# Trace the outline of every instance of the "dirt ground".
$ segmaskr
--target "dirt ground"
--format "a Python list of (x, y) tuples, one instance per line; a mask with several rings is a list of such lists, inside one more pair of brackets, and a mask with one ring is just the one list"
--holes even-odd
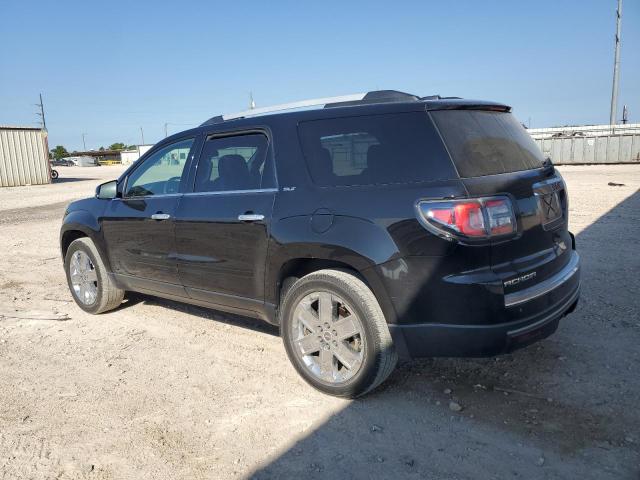
[[(640, 165), (561, 167), (570, 193), (571, 228), (583, 259), (583, 294), (577, 312), (563, 320), (556, 335), (511, 355), (487, 359), (428, 359), (402, 364), (383, 386), (363, 399), (348, 401), (321, 395), (305, 384), (289, 364), (276, 329), (259, 322), (160, 299), (131, 295), (121, 309), (98, 317), (83, 313), (70, 299), (59, 254), (58, 232), (66, 202), (92, 194), (96, 184), (117, 177), (120, 167), (59, 167), (61, 181), (52, 185), (0, 189), (0, 479), (147, 479), (259, 478), (594, 479), (638, 479), (640, 471), (640, 257)], [(460, 413), (450, 409), (450, 401), (462, 406)], [(65, 318), (69, 320), (48, 320), (11, 317)]]

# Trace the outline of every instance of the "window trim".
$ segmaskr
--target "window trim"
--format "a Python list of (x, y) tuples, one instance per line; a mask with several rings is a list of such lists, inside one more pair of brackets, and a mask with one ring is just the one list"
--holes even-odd
[[(203, 138), (196, 160), (194, 157), (192, 169), (193, 174), (187, 189), (184, 195), (194, 196), (197, 195), (215, 195), (230, 194), (235, 195), (239, 194), (256, 193), (277, 192), (279, 187), (276, 163), (272, 137), (270, 130), (266, 128), (256, 127), (215, 132), (203, 132)], [(198, 192), (194, 191), (196, 182), (198, 167), (200, 163), (206, 142), (212, 139), (236, 137), (243, 136), (252, 134), (260, 134), (265, 136), (267, 140), (267, 145), (265, 162), (271, 159), (273, 167), (274, 183), (274, 187), (243, 190), (234, 190), (211, 192)]]
[[(184, 192), (179, 192), (166, 194), (152, 195), (128, 196), (126, 195), (130, 178), (133, 173), (144, 165), (159, 151), (169, 146), (188, 140), (192, 139), (193, 143), (186, 161), (181, 178), (180, 185), (183, 181), (188, 180), (188, 174), (190, 167), (190, 162), (193, 162), (193, 158), (197, 147), (199, 134), (179, 138), (174, 141), (160, 144), (158, 144), (153, 148), (149, 152), (145, 153), (146, 158), (141, 162), (133, 167), (130, 171), (126, 172), (126, 176), (124, 180), (122, 191), (122, 197), (119, 199), (129, 201), (138, 199), (163, 198), (182, 195)], [(185, 179), (185, 173), (187, 174)]]
[(219, 195), (230, 194), (237, 195), (242, 194), (265, 193), (273, 193), (278, 191), (280, 189), (273, 187), (268, 188), (237, 190), (216, 191), (194, 192), (188, 192), (181, 195), (188, 196), (200, 196)]

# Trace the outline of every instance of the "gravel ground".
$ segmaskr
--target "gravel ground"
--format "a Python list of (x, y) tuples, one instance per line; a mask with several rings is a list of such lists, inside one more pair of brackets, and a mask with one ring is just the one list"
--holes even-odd
[(507, 478), (582, 479), (638, 479), (640, 470), (640, 349), (640, 259), (640, 166), (561, 167), (570, 192), (571, 227), (584, 262), (582, 299), (577, 312), (563, 320), (555, 336), (511, 355), (487, 359), (429, 359), (402, 364), (383, 386), (362, 400), (350, 401), (324, 396), (308, 387), (289, 364), (276, 329), (253, 320), (135, 294), (118, 311), (95, 317), (85, 314), (70, 300), (58, 251), (58, 230), (67, 201), (92, 194), (96, 184), (118, 176), (120, 167), (60, 167), (61, 182), (51, 185), (0, 189), (0, 335), (0, 479), (241, 478), (354, 478), (503, 479)]

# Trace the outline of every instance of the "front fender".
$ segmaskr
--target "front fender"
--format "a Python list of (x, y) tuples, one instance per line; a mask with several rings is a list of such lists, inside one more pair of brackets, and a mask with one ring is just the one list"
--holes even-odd
[[(64, 261), (65, 251), (69, 243), (80, 236), (84, 236), (88, 237), (92, 240), (99, 252), (102, 260), (110, 273), (111, 269), (108, 256), (106, 254), (106, 250), (100, 224), (96, 218), (91, 212), (84, 210), (73, 210), (64, 217), (60, 232), (60, 243), (61, 253)], [(79, 236), (77, 232), (82, 233)]]

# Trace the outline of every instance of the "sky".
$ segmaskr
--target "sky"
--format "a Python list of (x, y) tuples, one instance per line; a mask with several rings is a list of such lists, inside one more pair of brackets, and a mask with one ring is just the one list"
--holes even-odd
[[(422, 96), (435, 94), (506, 102), (521, 121), (533, 127), (608, 123), (612, 82), (616, 0), (460, 1), (254, 1), (80, 1), (0, 0), (0, 125), (37, 125), (38, 95), (43, 94), (50, 146), (63, 145), (69, 150), (82, 150), (84, 132), (87, 150), (120, 142), (139, 145), (143, 128), (145, 143), (154, 143), (165, 137), (165, 122), (169, 134), (195, 126), (214, 115), (247, 109), (251, 91), (258, 107), (305, 99), (393, 88)], [(640, 0), (624, 0), (623, 10), (619, 118), (624, 104), (628, 104), (630, 121), (640, 123)]]

